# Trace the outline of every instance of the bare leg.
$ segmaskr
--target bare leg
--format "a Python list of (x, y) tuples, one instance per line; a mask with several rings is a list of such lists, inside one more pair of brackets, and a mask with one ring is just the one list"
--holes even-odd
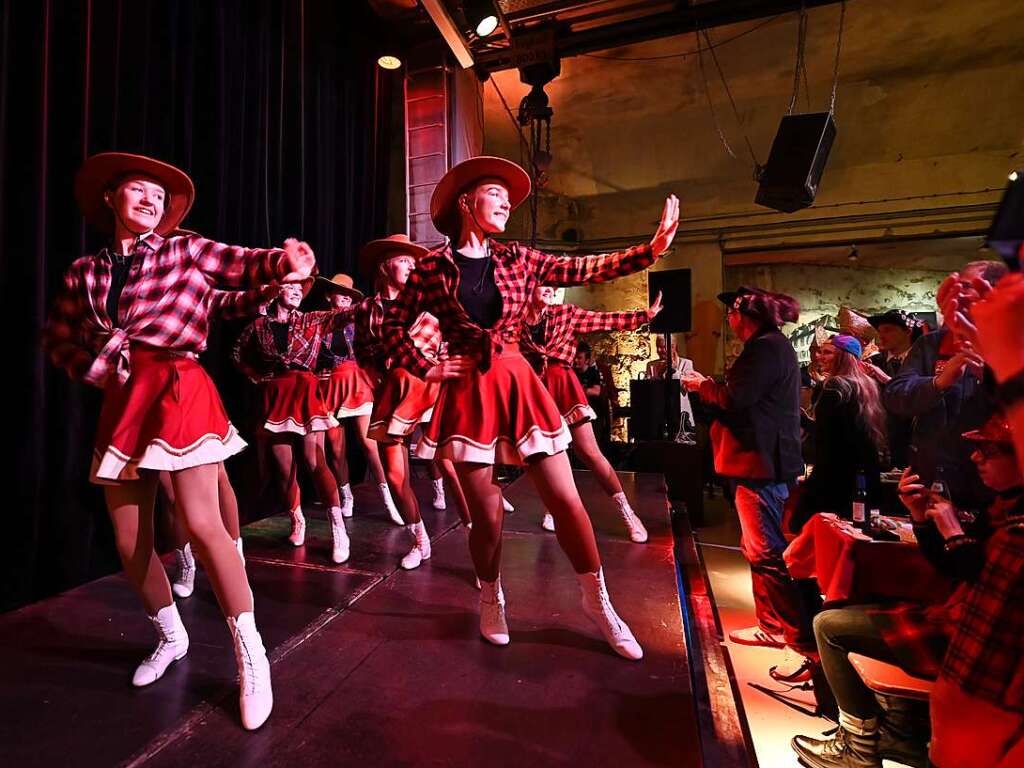
[(465, 494), (462, 489), (454, 463), (446, 458), (429, 463), (431, 467), (437, 466), (444, 479), (447, 494), (454, 500), (460, 519), (464, 525), (470, 525), (472, 520)]
[(572, 448), (580, 458), (587, 468), (594, 472), (597, 479), (603, 490), (610, 496), (622, 492), (622, 487), (614, 470), (598, 446), (591, 422), (585, 422), (571, 427), (572, 441)]
[(288, 506), (290, 511), (300, 506), (301, 500), (298, 490), (297, 479), (297, 464), (295, 460), (293, 445), (291, 439), (288, 435), (275, 436), (269, 439), (271, 459), (276, 471), (275, 476), (281, 496)]
[(233, 540), (228, 534), (221, 519), (218, 500), (218, 465), (208, 464), (171, 473), (178, 509), (185, 522), (193, 549), (203, 562), (224, 616), (233, 617), (253, 610), (253, 601), (244, 567)]
[(169, 582), (165, 571), (154, 549), (154, 522), (153, 518), (157, 481), (155, 473), (144, 472), (139, 480), (104, 487), (107, 508), (114, 528), (116, 545), (127, 579), (142, 601), (148, 615), (155, 616), (161, 608), (171, 605), (173, 601)]
[(330, 508), (340, 507), (340, 500), (338, 488), (332, 475), (327, 466), (324, 449), (324, 432), (315, 432), (302, 437), (301, 444), (303, 459), (314, 480), (321, 503)]
[(336, 480), (337, 485), (343, 486), (349, 483), (349, 471), (346, 456), (345, 428), (344, 425), (327, 430), (325, 441), (327, 449), (328, 465)]
[(384, 470), (376, 441), (367, 437), (370, 415), (359, 415), (354, 418), (361, 445), (367, 460), (369, 469), (375, 481), (378, 485), (387, 483), (387, 478)]
[(385, 468), (386, 478), (396, 505), (403, 520), (406, 525), (414, 525), (421, 521), (421, 517), (418, 502), (410, 484), (410, 470), (408, 450), (404, 444), (395, 442), (378, 443)]
[(501, 542), (504, 513), (499, 486), (493, 480), (493, 465), (468, 463), (459, 463), (454, 466), (474, 523), (469, 536), (470, 551), (476, 573), (481, 581), (495, 582), (500, 574)]
[[(527, 473), (537, 489), (546, 507), (555, 518), (557, 539), (571, 562), (575, 571), (579, 574), (596, 572), (600, 569), (601, 563), (592, 526), (575, 485), (570, 464), (565, 451), (552, 456), (542, 455), (533, 458), (527, 466)], [(476, 519), (474, 514), (474, 532), (476, 528)]]
[(439, 465), (439, 461), (429, 461), (427, 465), (428, 475), (431, 480), (443, 479), (444, 476)]
[(241, 537), (238, 503), (223, 462), (218, 464), (218, 498), (222, 522), (229, 535), (233, 540)]

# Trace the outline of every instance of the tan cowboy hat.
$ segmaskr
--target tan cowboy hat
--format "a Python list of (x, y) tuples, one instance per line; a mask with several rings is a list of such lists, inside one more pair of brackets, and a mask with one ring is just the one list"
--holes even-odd
[(364, 297), (363, 293), (354, 288), (354, 281), (352, 277), (343, 273), (337, 273), (332, 278), (328, 279), (319, 275), (315, 281), (316, 285), (325, 295), (333, 293), (338, 293), (350, 297), (354, 303), (361, 301)]
[(429, 249), (412, 242), (407, 234), (397, 234), (374, 240), (364, 245), (360, 252), (360, 270), (363, 274), (373, 277), (386, 255), (389, 259), (401, 255), (407, 255), (417, 260), (428, 253)]
[(530, 177), (524, 169), (514, 162), (494, 156), (480, 156), (465, 160), (452, 167), (437, 184), (431, 198), (430, 211), (433, 222), (438, 231), (450, 237), (458, 235), (459, 221), (458, 197), (473, 183), (488, 178), (497, 178), (504, 183), (508, 191), (510, 205), (513, 210), (517, 207), (529, 196), (531, 189)]
[(75, 197), (83, 216), (89, 224), (101, 233), (112, 233), (115, 229), (113, 212), (104, 199), (104, 195), (118, 179), (129, 174), (136, 174), (153, 179), (163, 187), (166, 193), (164, 216), (154, 230), (161, 235), (166, 235), (177, 228), (193, 205), (195, 194), (193, 182), (187, 174), (172, 165), (145, 156), (118, 152), (108, 152), (94, 155), (87, 159), (78, 172), (75, 181)]

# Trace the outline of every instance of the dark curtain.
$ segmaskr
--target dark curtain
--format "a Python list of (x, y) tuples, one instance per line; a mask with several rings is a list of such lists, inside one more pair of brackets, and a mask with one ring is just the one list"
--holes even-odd
[[(368, 239), (385, 233), (389, 137), (378, 135), (378, 126), (390, 126), (389, 105), (401, 81), (377, 72), (372, 42), (379, 37), (378, 21), (362, 0), (35, 0), (3, 0), (0, 28), (0, 235), (8, 346), (4, 416), (8, 482), (3, 568), (0, 572), (0, 610), (8, 609), (118, 569), (100, 489), (87, 483), (100, 392), (70, 382), (42, 358), (38, 336), (66, 265), (98, 244), (83, 225), (72, 196), (73, 174), (87, 155), (108, 150), (142, 152), (175, 164), (192, 174), (197, 190), (196, 206), (182, 225), (215, 239), (246, 245), (276, 245), (292, 235), (309, 241), (323, 273), (352, 272), (357, 248)], [(245, 426), (245, 388), (224, 357), (235, 328), (217, 330), (203, 363), (212, 371), (234, 421)], [(228, 463), (246, 518), (260, 515), (252, 449)]]

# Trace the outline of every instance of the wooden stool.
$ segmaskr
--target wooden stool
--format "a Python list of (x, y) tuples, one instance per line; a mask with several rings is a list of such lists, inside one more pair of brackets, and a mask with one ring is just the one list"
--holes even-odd
[(855, 653), (851, 653), (847, 656), (866, 686), (875, 693), (902, 698), (924, 701), (928, 700), (935, 681), (910, 675), (895, 665)]

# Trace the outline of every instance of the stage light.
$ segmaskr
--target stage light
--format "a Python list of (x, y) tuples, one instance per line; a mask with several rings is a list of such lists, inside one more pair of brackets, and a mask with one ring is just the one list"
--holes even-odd
[(464, 11), (468, 22), (477, 35), (482, 38), (491, 34), (497, 28), (499, 21), (495, 11), (493, 2), (489, 0), (467, 0), (464, 4)]
[(1014, 171), (1010, 173), (1008, 177), (1009, 181), (1013, 182), (1017, 181), (1019, 177), (1019, 173), (1016, 171)]
[(401, 60), (397, 56), (386, 54), (387, 55), (382, 55), (378, 58), (377, 62), (380, 67), (387, 70), (395, 70), (400, 68), (402, 64)]

